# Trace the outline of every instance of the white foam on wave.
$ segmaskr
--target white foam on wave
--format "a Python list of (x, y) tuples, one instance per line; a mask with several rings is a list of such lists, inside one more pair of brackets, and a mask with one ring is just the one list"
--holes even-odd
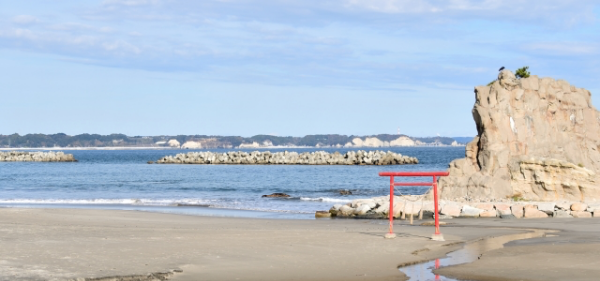
[(58, 205), (116, 205), (151, 206), (174, 206), (175, 204), (198, 205), (204, 205), (209, 204), (211, 208), (236, 210), (257, 211), (296, 214), (307, 214), (314, 213), (311, 211), (295, 210), (287, 210), (275, 209), (266, 207), (244, 206), (239, 205), (240, 202), (227, 202), (230, 204), (225, 204), (219, 200), (182, 199), (165, 199), (161, 200), (149, 199), (5, 199), (0, 200), (0, 204), (5, 204)]
[(169, 199), (163, 199), (159, 200), (153, 199), (6, 199), (0, 200), (0, 204), (55, 204), (94, 205), (100, 205), (104, 204), (113, 205), (139, 205), (162, 206), (166, 206), (176, 204), (210, 204), (207, 201), (198, 199), (183, 199), (179, 200)]
[(301, 199), (295, 202), (307, 202), (299, 205), (277, 204), (271, 205), (255, 204), (258, 202), (252, 201), (248, 202), (236, 200), (210, 199), (188, 198), (170, 198), (164, 199), (134, 198), (124, 199), (126, 198), (114, 199), (105, 198), (87, 199), (36, 199), (28, 198), (0, 199), (0, 205), (56, 205), (58, 208), (61, 205), (75, 205), (82, 206), (89, 205), (98, 206), (102, 208), (101, 205), (123, 206), (124, 209), (128, 206), (167, 207), (174, 207), (178, 204), (189, 205), (209, 205), (210, 208), (255, 211), (271, 212), (297, 214), (309, 214), (315, 212), (311, 209), (315, 207), (311, 202), (324, 204), (333, 203), (346, 203), (352, 201), (345, 199), (322, 197), (315, 198), (305, 197), (295, 198)]
[(324, 197), (313, 198), (307, 197), (301, 197), (300, 200), (307, 201), (312, 201), (327, 202), (331, 202), (346, 203), (351, 202), (351, 200), (345, 199), (340, 199)]

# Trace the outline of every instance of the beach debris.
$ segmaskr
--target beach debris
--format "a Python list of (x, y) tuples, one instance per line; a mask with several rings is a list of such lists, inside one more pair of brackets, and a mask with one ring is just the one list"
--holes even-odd
[(291, 196), (285, 193), (273, 193), (269, 195), (262, 195), (263, 199), (264, 197), (273, 198), (287, 198), (291, 197)]
[(415, 164), (419, 163), (418, 159), (389, 151), (367, 151), (360, 150), (356, 151), (349, 151), (344, 154), (338, 152), (334, 153), (329, 153), (324, 151), (306, 152), (300, 153), (292, 151), (277, 152), (263, 151), (243, 152), (243, 151), (220, 153), (207, 151), (197, 152), (181, 153), (174, 156), (166, 156), (156, 161), (157, 164), (235, 164), (258, 165), (392, 165)]
[(56, 152), (52, 151), (46, 152), (32, 152), (14, 151), (9, 152), (0, 152), (0, 162), (77, 162), (77, 161), (72, 154), (66, 154), (63, 152)]

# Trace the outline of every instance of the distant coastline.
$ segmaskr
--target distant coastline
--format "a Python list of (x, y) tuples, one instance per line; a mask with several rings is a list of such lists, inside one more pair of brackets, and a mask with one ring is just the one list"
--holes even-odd
[[(163, 146), (159, 147), (30, 147), (22, 147), (0, 148), (0, 151), (10, 151), (15, 150), (19, 151), (24, 150), (30, 150), (59, 151), (96, 150), (181, 150), (182, 148), (172, 147), (166, 147)], [(301, 146), (268, 146), (270, 147), (247, 148), (231, 148), (234, 149), (244, 150), (261, 149), (291, 149), (314, 148), (337, 148), (335, 147), (323, 147)], [(453, 147), (450, 145), (416, 145), (411, 147)], [(351, 147), (354, 148), (361, 149), (368, 148), (377, 148), (375, 147)], [(195, 150), (210, 149), (208, 148), (199, 148), (195, 149), (190, 149), (191, 150)], [(466, 145), (464, 144), (453, 145), (459, 147), (463, 147)], [(183, 148), (184, 149), (188, 149), (190, 148)]]
[(372, 148), (401, 147), (462, 146), (472, 138), (464, 137), (412, 137), (404, 135), (394, 135), (384, 134), (365, 136), (352, 136), (334, 134), (324, 135), (309, 135), (302, 137), (286, 137), (266, 135), (258, 135), (251, 137), (229, 136), (185, 135), (169, 136), (127, 136), (123, 134), (100, 135), (96, 134), (84, 134), (72, 136), (64, 134), (31, 134), (23, 135), (13, 134), (11, 135), (0, 135), (0, 150), (133, 150), (156, 149), (189, 149), (193, 150), (204, 149), (275, 149), (298, 148)]
[(8, 148), (4, 147), (0, 147), (0, 151), (23, 150), (48, 150), (46, 151), (63, 150), (147, 150), (151, 149), (162, 150), (166, 150), (170, 149), (175, 150), (179, 148), (163, 147), (30, 147), (12, 147)]

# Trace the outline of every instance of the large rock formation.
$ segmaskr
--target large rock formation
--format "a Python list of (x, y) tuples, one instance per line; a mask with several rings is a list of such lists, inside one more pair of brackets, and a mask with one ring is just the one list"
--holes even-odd
[(571, 85), (567, 81), (533, 76), (518, 80), (512, 72), (505, 69), (491, 86), (480, 86), (475, 88), (476, 100), (473, 110), (473, 116), (479, 133), (466, 147), (466, 158), (455, 160), (449, 166), (450, 177), (440, 178), (441, 197), (447, 199), (495, 199), (517, 197), (526, 199), (548, 201), (560, 199), (579, 200), (600, 199), (600, 183), (596, 177), (600, 169), (600, 124), (598, 111), (591, 104), (591, 92)]

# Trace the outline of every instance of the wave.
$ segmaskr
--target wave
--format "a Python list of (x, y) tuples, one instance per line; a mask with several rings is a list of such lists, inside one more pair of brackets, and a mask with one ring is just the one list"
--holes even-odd
[(312, 201), (327, 202), (331, 202), (346, 203), (350, 202), (353, 200), (346, 199), (342, 199), (323, 197), (314, 198), (306, 197), (300, 197), (300, 200), (307, 201)]
[(219, 200), (180, 199), (176, 200), (172, 199), (157, 200), (153, 199), (2, 199), (0, 204), (20, 204), (43, 205), (120, 205), (124, 207), (129, 206), (167, 207), (205, 207), (217, 209), (222, 209), (246, 211), (253, 211), (270, 212), (296, 214), (311, 214), (315, 211), (295, 210), (287, 210), (275, 209), (267, 207), (245, 206), (238, 205), (240, 202), (235, 201), (231, 202)]
[(137, 205), (160, 206), (173, 206), (178, 204), (187, 205), (206, 205), (211, 203), (207, 201), (196, 199), (180, 199), (182, 200), (166, 199), (159, 200), (153, 199), (4, 199), (0, 200), (0, 204), (62, 204), (85, 205)]

